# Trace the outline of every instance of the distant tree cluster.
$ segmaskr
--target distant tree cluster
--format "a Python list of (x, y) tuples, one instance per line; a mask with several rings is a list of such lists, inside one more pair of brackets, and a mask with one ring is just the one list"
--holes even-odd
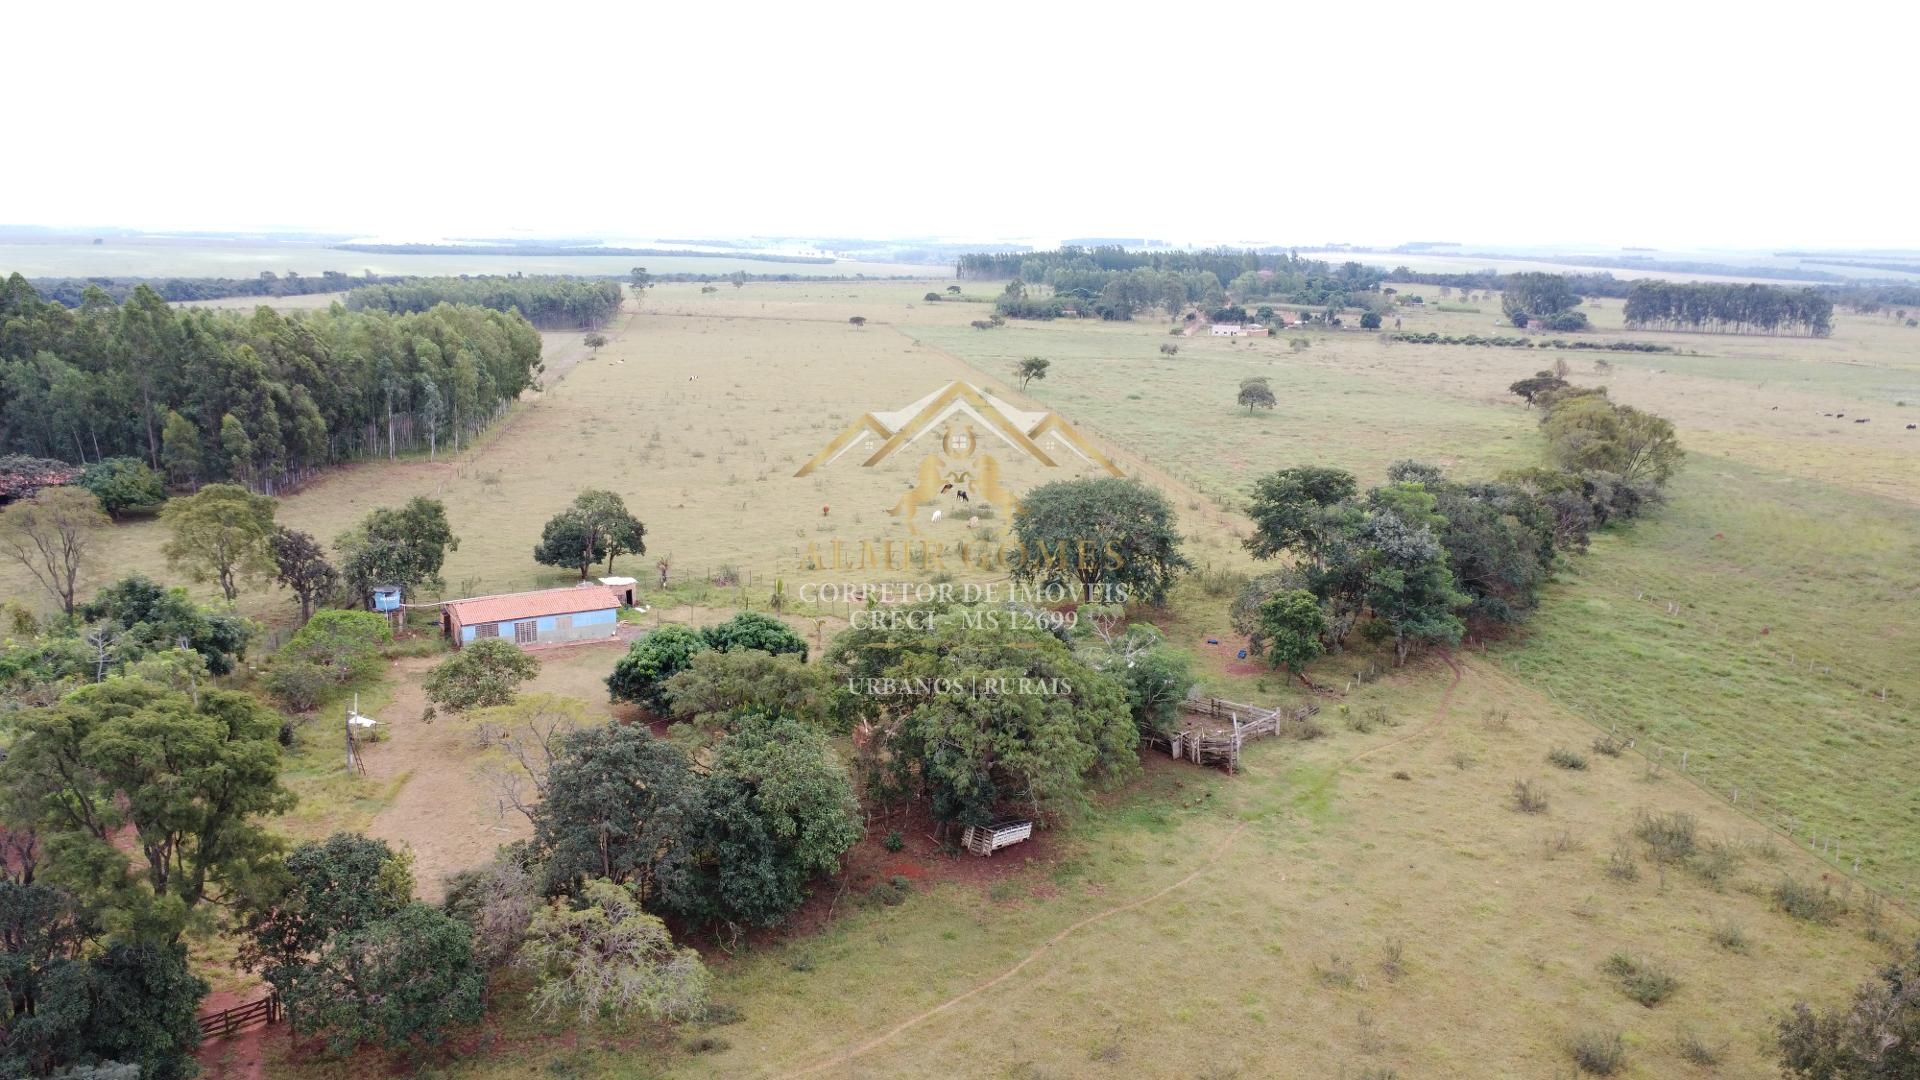
[(1506, 274), (1501, 301), (1504, 312), (1515, 326), (1525, 328), (1535, 322), (1547, 329), (1563, 332), (1583, 330), (1589, 325), (1587, 317), (1576, 309), (1582, 298), (1575, 292), (1569, 279), (1564, 275), (1534, 272)]
[(1467, 345), (1471, 346), (1653, 353), (1675, 352), (1674, 347), (1660, 344), (1625, 341), (1550, 340), (1513, 336), (1468, 334), (1464, 335), (1443, 335), (1435, 332), (1391, 334), (1392, 340), (1419, 344)]
[(1622, 313), (1628, 327), (1718, 333), (1809, 336), (1826, 337), (1832, 332), (1833, 301), (1812, 287), (1792, 290), (1765, 285), (1700, 282), (1692, 283), (1646, 280), (1634, 283)]
[(451, 438), (456, 446), (531, 385), (539, 366), (541, 339), (531, 324), (516, 314), (453, 304), (405, 315), (331, 309), (287, 316), (262, 307), (249, 314), (172, 308), (153, 290), (138, 286), (123, 305), (96, 291), (76, 311), (44, 300), (17, 274), (0, 284), (0, 449), (87, 465), (121, 457), (135, 457), (179, 487), (224, 480), (270, 494), (324, 466), (351, 457)]
[[(343, 243), (333, 245), (335, 250), (392, 255), (410, 255), (429, 254), (539, 257), (544, 258), (590, 256), (679, 257), (716, 258), (715, 252), (689, 249), (527, 243), (494, 245), (410, 243)], [(830, 256), (811, 256), (758, 251), (729, 251), (722, 257), (747, 261), (805, 264), (832, 264), (838, 260)]]
[[(1443, 297), (1448, 289), (1494, 292), (1505, 291), (1516, 274), (1503, 274), (1493, 270), (1470, 272), (1416, 272), (1405, 266), (1397, 266), (1387, 272), (1386, 281), (1395, 284), (1415, 284), (1441, 288)], [(1606, 272), (1581, 273), (1570, 272), (1562, 275), (1549, 275), (1563, 278), (1572, 292), (1582, 297), (1625, 298), (1634, 281), (1617, 278)]]
[(386, 312), (396, 314), (425, 312), (442, 303), (477, 306), (503, 312), (516, 311), (541, 330), (596, 329), (604, 325), (619, 311), (623, 292), (618, 281), (564, 276), (513, 276), (414, 277), (398, 283), (361, 285), (346, 295), (348, 310)]
[[(1218, 248), (1201, 251), (1130, 252), (1118, 247), (1066, 248), (1045, 252), (986, 252), (963, 255), (955, 265), (960, 278), (1014, 279), (1023, 289), (1011, 289), (996, 303), (999, 313), (1009, 318), (1048, 319), (1071, 313), (1122, 321), (1156, 309), (1174, 317), (1191, 307), (1219, 308), (1231, 294), (1235, 300), (1270, 299), (1315, 306), (1346, 306), (1377, 287), (1382, 275), (1378, 270), (1353, 261), (1338, 266), (1285, 253)], [(1024, 286), (1045, 287), (1047, 295), (1030, 294)]]
[(346, 291), (358, 285), (398, 283), (407, 280), (406, 276), (365, 274), (356, 277), (330, 270), (314, 278), (289, 271), (284, 275), (265, 270), (256, 278), (154, 278), (132, 277), (34, 278), (28, 282), (43, 299), (71, 308), (78, 308), (86, 301), (89, 290), (98, 290), (115, 303), (124, 303), (140, 286), (145, 286), (169, 303), (215, 300), (236, 297), (275, 298)]

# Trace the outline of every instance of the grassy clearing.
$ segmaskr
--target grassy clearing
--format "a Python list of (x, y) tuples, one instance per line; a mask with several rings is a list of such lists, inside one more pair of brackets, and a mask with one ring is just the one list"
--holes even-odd
[(1701, 783), (1759, 812), (1769, 823), (1836, 839), (1847, 870), (1857, 855), (1866, 874), (1903, 893), (1920, 883), (1920, 840), (1912, 826), (1920, 798), (1910, 779), (1920, 767), (1920, 748), (1910, 736), (1920, 698), (1920, 670), (1903, 658), (1920, 655), (1920, 514), (1883, 501), (1710, 459), (1693, 461), (1674, 483), (1670, 506), (1628, 530), (1600, 538), (1590, 556), (1573, 561), (1521, 642), (1496, 650), (1503, 663), (1601, 727), (1627, 733), (1675, 771), (1682, 765)]

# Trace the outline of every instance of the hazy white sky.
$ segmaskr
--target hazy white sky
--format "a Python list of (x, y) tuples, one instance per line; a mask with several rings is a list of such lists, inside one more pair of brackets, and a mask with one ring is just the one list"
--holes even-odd
[(422, 236), (538, 231), (633, 237), (774, 234), (988, 237), (1148, 236), (1169, 240), (1576, 242), (1669, 247), (1920, 246), (1914, 207), (1913, 52), (1920, 39), (1920, 5), (1429, 3), (1401, 10), (1390, 4), (1049, 5), (1044, 3), (724, 4), (215, 4), (183, 2), (128, 7), (19, 4), (7, 17), (8, 88), (21, 112), (0, 165), (0, 223), (181, 227), (294, 226)]

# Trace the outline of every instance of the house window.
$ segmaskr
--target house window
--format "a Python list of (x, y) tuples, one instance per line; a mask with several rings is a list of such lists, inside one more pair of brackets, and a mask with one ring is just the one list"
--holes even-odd
[(495, 623), (483, 623), (475, 625), (474, 634), (475, 639), (490, 638), (496, 638), (500, 636), (499, 625)]
[(573, 615), (561, 615), (556, 617), (555, 622), (555, 628), (556, 632), (563, 633), (572, 630), (573, 626)]
[(533, 620), (526, 620), (515, 623), (514, 629), (516, 644), (527, 644), (535, 642), (537, 638), (537, 622)]

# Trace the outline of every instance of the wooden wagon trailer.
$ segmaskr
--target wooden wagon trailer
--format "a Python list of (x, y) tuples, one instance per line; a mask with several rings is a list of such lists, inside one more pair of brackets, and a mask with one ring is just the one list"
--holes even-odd
[(1006, 821), (987, 826), (968, 826), (963, 835), (963, 847), (979, 856), (990, 856), (998, 849), (1031, 839), (1033, 821)]

